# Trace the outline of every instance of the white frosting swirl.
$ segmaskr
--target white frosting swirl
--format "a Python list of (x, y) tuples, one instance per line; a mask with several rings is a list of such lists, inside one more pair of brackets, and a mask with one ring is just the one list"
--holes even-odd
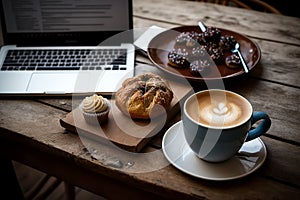
[(106, 101), (102, 96), (98, 96), (97, 94), (92, 95), (94, 96), (85, 97), (85, 98), (82, 102), (82, 109), (84, 112), (91, 113), (98, 113), (106, 111), (108, 109), (108, 105)]
[(242, 113), (242, 111), (240, 107), (234, 103), (230, 102), (225, 103), (221, 102), (215, 105), (211, 104), (206, 106), (199, 110), (199, 117), (207, 123), (211, 125), (220, 126), (220, 127), (225, 126), (231, 125), (239, 121), (239, 119)]

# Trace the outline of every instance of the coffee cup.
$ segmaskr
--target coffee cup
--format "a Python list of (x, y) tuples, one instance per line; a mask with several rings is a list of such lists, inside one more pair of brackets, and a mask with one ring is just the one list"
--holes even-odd
[[(213, 162), (219, 162), (227, 160), (236, 154), (245, 142), (255, 139), (268, 131), (271, 125), (271, 121), (268, 115), (264, 112), (254, 112), (251, 104), (247, 99), (240, 95), (231, 91), (214, 89), (197, 92), (188, 97), (184, 103), (182, 114), (182, 118), (184, 134), (187, 143), (192, 151), (200, 158), (206, 161)], [(253, 125), (260, 120), (258, 125), (254, 128)]]

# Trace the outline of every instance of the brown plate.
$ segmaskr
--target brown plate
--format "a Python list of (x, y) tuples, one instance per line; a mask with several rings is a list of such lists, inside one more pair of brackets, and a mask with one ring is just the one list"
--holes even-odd
[[(189, 68), (179, 68), (173, 67), (168, 64), (168, 53), (173, 49), (175, 42), (175, 38), (182, 32), (190, 32), (192, 31), (201, 32), (198, 26), (181, 26), (163, 32), (154, 37), (150, 42), (148, 46), (148, 55), (151, 61), (159, 68), (170, 74), (180, 77), (184, 77), (189, 80), (195, 81), (199, 81), (221, 79), (228, 78), (243, 74), (244, 72), (242, 67), (240, 67), (233, 69), (226, 67), (225, 61), (218, 65), (214, 70), (210, 70), (205, 76), (195, 76), (190, 73)], [(219, 28), (221, 31), (222, 35), (230, 35), (234, 36), (236, 40), (240, 43), (240, 50), (250, 70), (257, 65), (261, 57), (261, 52), (259, 47), (256, 42), (255, 42), (246, 36), (233, 31), (228, 30)], [(230, 55), (232, 52), (225, 52), (224, 56)]]

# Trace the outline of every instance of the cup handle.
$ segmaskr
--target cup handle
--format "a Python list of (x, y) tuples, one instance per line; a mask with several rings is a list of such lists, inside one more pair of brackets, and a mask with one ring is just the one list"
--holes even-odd
[(271, 121), (268, 115), (264, 112), (258, 111), (260, 112), (254, 112), (252, 117), (251, 124), (252, 125), (258, 121), (261, 120), (263, 121), (255, 128), (250, 130), (246, 139), (246, 142), (254, 139), (267, 132), (269, 129), (271, 125)]

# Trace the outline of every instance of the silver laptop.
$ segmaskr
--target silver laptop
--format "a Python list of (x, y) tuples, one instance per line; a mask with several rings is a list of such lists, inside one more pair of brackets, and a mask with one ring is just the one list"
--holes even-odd
[(135, 57), (132, 31), (127, 31), (132, 29), (132, 0), (87, 0), (83, 1), (69, 0), (31, 0), (21, 1), (1, 0), (1, 20), (3, 43), (0, 53), (0, 95), (57, 95), (91, 93), (112, 94), (119, 88), (124, 79), (134, 76), (134, 61)]

